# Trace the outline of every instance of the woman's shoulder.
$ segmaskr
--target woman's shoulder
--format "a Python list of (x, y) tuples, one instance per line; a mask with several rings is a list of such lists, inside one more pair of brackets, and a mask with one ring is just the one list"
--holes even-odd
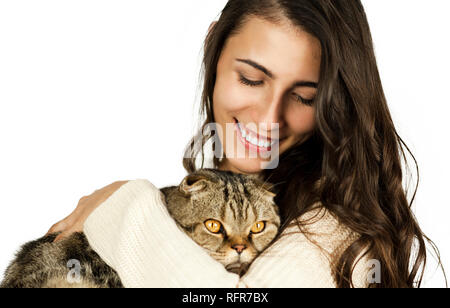
[(358, 233), (353, 231), (345, 225), (339, 222), (338, 218), (319, 202), (317, 202), (306, 212), (292, 221), (284, 231), (284, 235), (291, 234), (295, 232), (300, 232), (305, 237), (329, 255), (334, 255), (342, 253), (347, 247), (360, 237)]
[[(327, 260), (328, 265), (331, 267), (347, 248), (361, 236), (343, 224), (339, 222), (338, 218), (320, 203), (316, 203), (311, 209), (292, 221), (282, 233), (277, 246), (281, 249), (288, 244), (292, 247), (299, 247), (311, 251), (315, 251), (315, 255)], [(362, 257), (365, 251), (362, 251), (356, 259), (356, 263), (353, 274), (353, 282), (356, 287), (366, 287), (367, 274), (369, 261), (367, 256)]]

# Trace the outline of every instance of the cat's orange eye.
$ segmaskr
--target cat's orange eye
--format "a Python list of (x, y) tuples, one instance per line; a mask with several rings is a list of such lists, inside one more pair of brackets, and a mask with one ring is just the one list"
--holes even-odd
[(265, 227), (265, 223), (263, 221), (259, 221), (259, 222), (254, 223), (251, 229), (251, 232), (254, 234), (259, 233), (263, 231)]
[(205, 227), (211, 232), (214, 233), (219, 233), (221, 230), (221, 226), (222, 226), (220, 222), (216, 220), (210, 219), (204, 222)]

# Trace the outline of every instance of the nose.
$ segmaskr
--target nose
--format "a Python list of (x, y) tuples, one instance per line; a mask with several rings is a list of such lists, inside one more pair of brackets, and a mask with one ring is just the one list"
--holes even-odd
[(285, 108), (283, 100), (284, 100), (284, 94), (274, 94), (273, 98), (266, 104), (261, 105), (262, 109), (260, 110), (259, 123), (264, 124), (267, 131), (272, 131), (277, 129), (281, 129), (285, 124), (283, 113)]
[(233, 245), (232, 248), (236, 250), (238, 254), (242, 253), (242, 251), (246, 249), (247, 246), (243, 244), (235, 244), (237, 245)]

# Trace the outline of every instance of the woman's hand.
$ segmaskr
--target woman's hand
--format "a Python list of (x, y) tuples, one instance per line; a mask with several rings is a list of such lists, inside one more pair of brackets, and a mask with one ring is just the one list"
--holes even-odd
[(85, 196), (80, 199), (76, 208), (71, 214), (62, 220), (58, 222), (51, 227), (47, 233), (48, 234), (58, 232), (62, 232), (54, 239), (57, 241), (75, 232), (82, 232), (84, 223), (87, 218), (95, 209), (98, 206), (103, 202), (124, 184), (129, 181), (117, 181), (115, 182), (95, 191), (91, 195)]

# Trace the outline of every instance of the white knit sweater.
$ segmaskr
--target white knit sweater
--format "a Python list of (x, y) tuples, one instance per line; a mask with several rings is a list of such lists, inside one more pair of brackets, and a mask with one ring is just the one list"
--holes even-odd
[[(211, 257), (179, 228), (169, 214), (162, 199), (162, 192), (146, 179), (137, 179), (125, 183), (94, 211), (85, 222), (84, 231), (90, 244), (106, 263), (117, 271), (125, 287), (203, 287), (207, 288), (262, 287), (335, 287), (330, 265), (330, 254), (343, 251), (358, 236), (338, 223), (329, 212), (322, 207), (307, 213), (299, 219), (314, 217), (307, 230), (316, 234), (308, 236), (322, 248), (318, 247), (299, 232), (297, 227), (290, 227), (285, 230), (286, 236), (282, 237), (260, 255), (252, 264), (245, 275), (239, 279), (238, 275), (229, 272), (218, 262)], [(357, 263), (353, 276), (353, 281), (356, 287), (367, 287), (367, 260), (363, 258)]]

